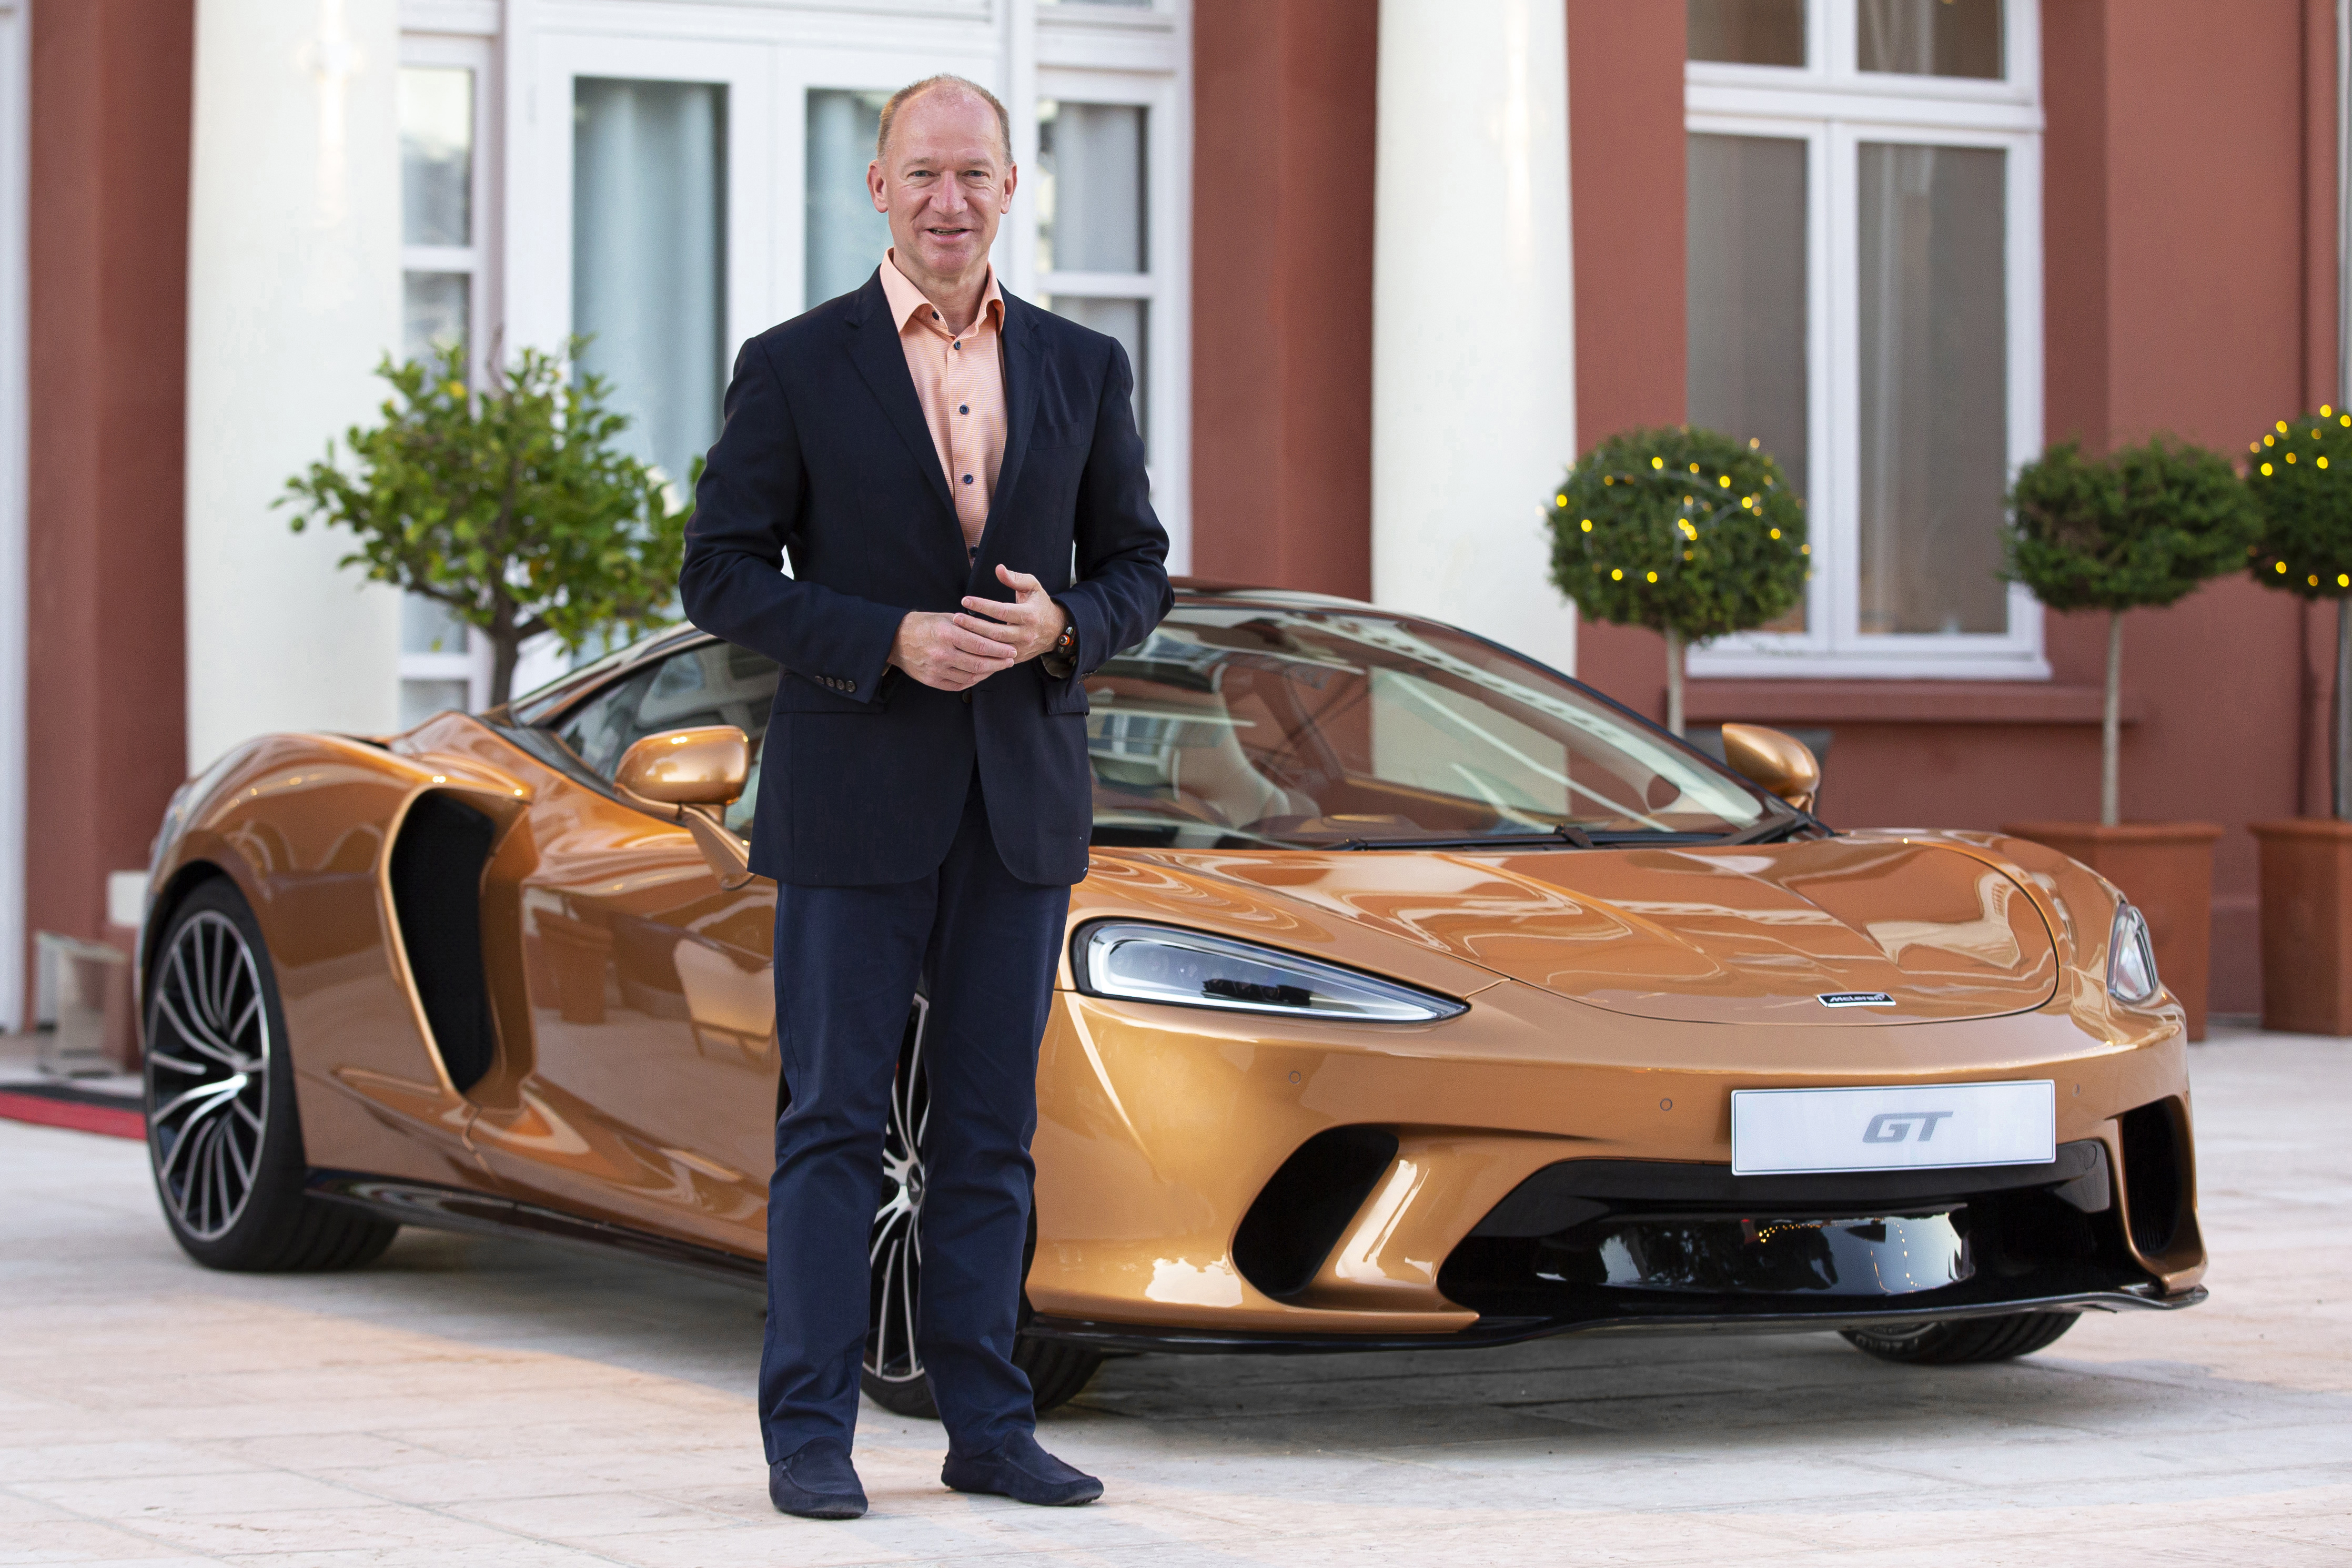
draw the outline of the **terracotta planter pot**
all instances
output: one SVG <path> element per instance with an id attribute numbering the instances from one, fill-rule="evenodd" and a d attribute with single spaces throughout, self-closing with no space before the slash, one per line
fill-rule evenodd
<path id="1" fill-rule="evenodd" d="M 2029 822 L 2004 826 L 2003 831 L 2046 845 L 2083 862 L 2119 887 L 2148 921 L 2161 979 L 2184 1006 L 2189 1040 L 2204 1040 L 2210 964 L 2212 846 L 2224 831 L 2220 825 L 2198 822 L 2100 824 L 2074 822 Z"/>
<path id="2" fill-rule="evenodd" d="M 2352 1034 L 2352 824 L 2326 818 L 2252 822 L 2249 828 L 2259 842 L 2263 1028 L 2271 1030 L 2343 1036 Z"/>

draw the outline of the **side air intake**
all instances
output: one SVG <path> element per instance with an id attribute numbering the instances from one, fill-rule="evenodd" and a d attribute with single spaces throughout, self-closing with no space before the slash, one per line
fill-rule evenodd
<path id="1" fill-rule="evenodd" d="M 1308 1285 L 1398 1152 L 1399 1139 L 1387 1129 L 1357 1125 L 1328 1129 L 1308 1139 L 1283 1163 L 1246 1212 L 1234 1236 L 1234 1259 L 1243 1276 L 1265 1295 L 1278 1299 L 1294 1295 Z"/>
<path id="2" fill-rule="evenodd" d="M 496 837 L 494 825 L 485 814 L 445 793 L 426 793 L 413 802 L 391 853 L 390 882 L 402 942 L 435 1047 L 455 1087 L 463 1093 L 481 1079 L 492 1064 L 496 1041 L 483 958 L 479 904 L 482 878 Z"/>
<path id="3" fill-rule="evenodd" d="M 2168 1097 L 2127 1112 L 2120 1119 L 2124 1188 L 2131 1242 L 2142 1258 L 2153 1260 L 2172 1249 L 2193 1228 L 2193 1173 L 2189 1166 L 2188 1132 L 2184 1109 L 2178 1098 Z"/>

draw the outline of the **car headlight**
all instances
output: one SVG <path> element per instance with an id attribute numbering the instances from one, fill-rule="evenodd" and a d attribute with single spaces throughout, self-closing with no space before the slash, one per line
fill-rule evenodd
<path id="1" fill-rule="evenodd" d="M 1121 999 L 1348 1022 L 1427 1022 L 1451 1018 L 1466 1010 L 1466 1004 L 1453 998 L 1255 945 L 1171 927 L 1105 921 L 1083 929 L 1073 950 L 1077 987 L 1087 994 Z"/>
<path id="2" fill-rule="evenodd" d="M 2160 986 L 2150 935 L 2144 915 L 2126 903 L 2117 909 L 2111 933 L 2107 983 L 2110 995 L 2119 1000 L 2135 1005 L 2147 1003 L 2158 995 Z"/>

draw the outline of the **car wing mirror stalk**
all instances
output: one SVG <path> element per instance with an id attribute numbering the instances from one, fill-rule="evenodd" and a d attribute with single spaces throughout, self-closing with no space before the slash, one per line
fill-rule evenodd
<path id="1" fill-rule="evenodd" d="M 735 726 L 706 726 L 670 730 L 639 739 L 626 749 L 614 773 L 614 790 L 630 805 L 686 827 L 724 890 L 737 891 L 751 881 L 747 841 L 723 826 L 722 810 L 744 792 L 750 770 L 750 744 L 743 731 Z"/>

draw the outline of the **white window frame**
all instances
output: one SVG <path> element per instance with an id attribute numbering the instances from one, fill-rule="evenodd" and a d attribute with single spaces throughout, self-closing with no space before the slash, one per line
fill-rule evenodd
<path id="1" fill-rule="evenodd" d="M 459 67 L 473 72 L 474 145 L 470 173 L 470 244 L 463 246 L 402 246 L 402 272 L 465 273 L 469 278 L 467 310 L 470 380 L 481 385 L 502 343 L 498 238 L 501 226 L 498 199 L 503 145 L 499 51 L 496 37 L 470 29 L 461 32 L 404 32 L 400 42 L 400 67 Z M 470 712 L 489 706 L 493 653 L 488 640 L 463 627 L 464 647 L 434 652 L 399 651 L 396 672 L 404 688 L 411 682 L 465 681 Z M 459 6 L 420 7 L 413 4 L 404 8 L 403 21 L 459 27 L 478 18 Z M 495 12 L 487 20 L 495 28 Z"/>
<path id="2" fill-rule="evenodd" d="M 1860 458 L 1858 143 L 1865 141 L 1999 149 L 2006 153 L 2008 441 L 2010 475 L 2038 454 L 2043 441 L 2042 142 L 2038 0 L 2005 0 L 2003 80 L 1865 73 L 1855 69 L 1857 0 L 1807 0 L 1807 66 L 1801 68 L 1691 61 L 1685 67 L 1687 132 L 1801 140 L 1807 146 L 1809 517 L 1814 553 L 1802 633 L 1745 632 L 1691 650 L 1693 676 L 2002 679 L 2048 679 L 2042 607 L 2021 585 L 2010 586 L 2004 633 L 1864 634 L 1858 631 Z"/>
<path id="3" fill-rule="evenodd" d="M 1011 111 L 1016 163 L 1034 164 L 1037 98 L 1144 104 L 1150 109 L 1150 460 L 1155 506 L 1171 538 L 1171 570 L 1184 571 L 1190 562 L 1190 438 L 1191 0 L 1153 0 L 1150 6 L 1023 0 L 510 0 L 505 9 L 509 71 L 501 273 L 509 347 L 560 345 L 571 323 L 571 81 L 576 75 L 729 83 L 728 349 L 804 309 L 806 95 L 812 89 L 890 90 L 934 71 L 961 74 L 996 91 Z M 1034 206 L 1017 193 L 992 254 L 1004 287 L 1034 302 L 1049 296 L 1034 268 Z M 410 7 L 462 0 L 404 0 Z"/>

